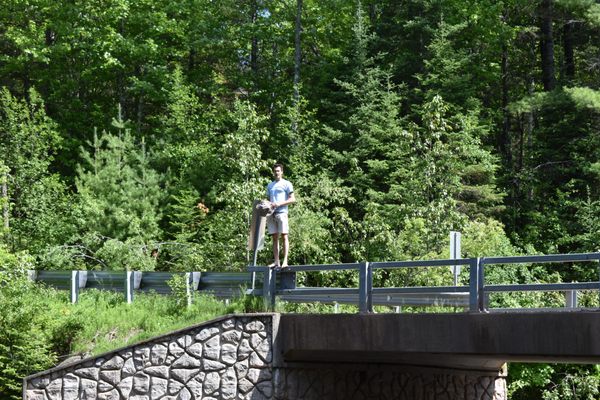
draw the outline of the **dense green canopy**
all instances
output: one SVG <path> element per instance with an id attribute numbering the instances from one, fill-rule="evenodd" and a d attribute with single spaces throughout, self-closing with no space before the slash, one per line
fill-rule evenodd
<path id="1" fill-rule="evenodd" d="M 294 183 L 298 202 L 291 207 L 291 264 L 412 259 L 447 256 L 448 232 L 455 230 L 464 232 L 463 256 L 597 251 L 600 243 L 600 4 L 592 0 L 327 0 L 80 0 L 74 1 L 4 0 L 0 9 L 0 244 L 7 257 L 27 257 L 37 269 L 241 270 L 250 262 L 246 247 L 250 204 L 263 196 L 273 162 L 283 162 L 286 177 Z M 590 278 L 589 272 L 573 270 L 552 274 L 543 269 L 525 274 L 498 276 L 499 282 L 513 279 L 562 280 Z M 405 284 L 450 279 L 429 271 L 422 276 L 381 275 L 380 284 Z M 311 279 L 344 284 L 349 276 L 323 276 Z M 259 262 L 269 263 L 270 252 L 263 251 Z"/>

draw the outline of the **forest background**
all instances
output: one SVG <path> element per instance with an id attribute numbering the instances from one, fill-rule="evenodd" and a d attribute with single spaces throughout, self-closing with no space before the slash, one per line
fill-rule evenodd
<path id="1" fill-rule="evenodd" d="M 249 261 L 246 245 L 251 200 L 263 197 L 273 162 L 284 163 L 286 177 L 293 182 L 299 201 L 292 207 L 291 264 L 418 259 L 448 257 L 448 231 L 463 231 L 463 257 L 598 251 L 600 230 L 600 4 L 593 0 L 367 0 L 359 1 L 327 0 L 79 0 L 60 2 L 45 0 L 2 0 L 0 11 L 0 268 L 14 272 L 29 268 L 182 271 L 242 271 Z M 511 369 L 513 398 L 596 398 L 600 390 L 600 370 L 593 366 L 515 366 Z M 0 338 L 0 393 L 15 393 L 15 378 L 53 361 L 50 344 L 42 362 L 10 367 L 21 338 Z M 594 270 L 567 268 L 558 271 L 540 268 L 498 271 L 497 282 L 595 280 Z M 376 276 L 379 284 L 414 284 L 451 280 L 450 274 L 427 270 L 421 274 Z M 3 310 L 10 301 L 8 288 L 33 290 L 14 273 L 3 278 Z M 320 284 L 353 284 L 353 276 L 324 274 L 305 278 Z M 4 313 L 0 321 L 7 327 L 33 323 L 38 320 Z M 512 296 L 497 301 L 519 304 L 553 300 Z M 259 261 L 267 264 L 270 256 L 266 250 Z"/>

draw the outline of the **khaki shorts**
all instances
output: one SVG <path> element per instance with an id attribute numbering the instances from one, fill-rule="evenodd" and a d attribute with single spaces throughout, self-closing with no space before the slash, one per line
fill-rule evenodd
<path id="1" fill-rule="evenodd" d="M 288 234 L 289 232 L 288 217 L 288 213 L 279 213 L 277 214 L 272 214 L 267 217 L 267 225 L 269 234 Z"/>

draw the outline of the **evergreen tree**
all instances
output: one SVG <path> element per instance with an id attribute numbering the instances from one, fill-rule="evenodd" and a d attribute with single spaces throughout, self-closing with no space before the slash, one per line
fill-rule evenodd
<path id="1" fill-rule="evenodd" d="M 136 269 L 134 265 L 126 264 L 134 259 L 144 269 L 150 268 L 150 254 L 152 243 L 160 238 L 161 234 L 159 223 L 161 213 L 158 207 L 162 196 L 161 181 L 160 175 L 150 167 L 149 156 L 144 141 L 136 143 L 120 116 L 112 122 L 118 130 L 116 134 L 104 132 L 99 136 L 95 134 L 90 151 L 82 150 L 86 164 L 79 167 L 76 183 L 78 194 L 77 221 L 79 240 L 89 245 L 89 249 L 96 254 L 96 258 L 104 259 L 104 265 L 112 269 Z M 128 249 L 134 253 L 133 259 L 120 254 Z"/>

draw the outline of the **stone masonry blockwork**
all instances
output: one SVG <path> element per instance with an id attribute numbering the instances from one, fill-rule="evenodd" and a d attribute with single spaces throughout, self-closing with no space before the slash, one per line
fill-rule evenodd
<path id="1" fill-rule="evenodd" d="M 194 400 L 198 399 L 249 400 L 271 399 L 273 391 L 272 382 L 272 317 L 267 314 L 248 317 L 226 317 L 201 326 L 180 331 L 115 352 L 35 375 L 25 380 L 24 399 L 29 400 L 74 400 L 78 399 L 117 400 L 123 399 L 138 400 Z"/>

